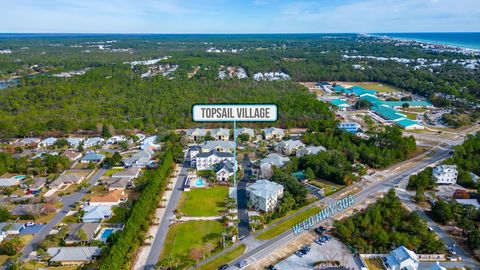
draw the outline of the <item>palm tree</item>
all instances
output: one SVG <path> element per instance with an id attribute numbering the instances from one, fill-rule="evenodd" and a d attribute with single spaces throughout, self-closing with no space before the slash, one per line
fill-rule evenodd
<path id="1" fill-rule="evenodd" d="M 83 229 L 81 229 L 77 232 L 77 236 L 80 240 L 82 245 L 88 240 L 88 236 L 87 235 Z"/>

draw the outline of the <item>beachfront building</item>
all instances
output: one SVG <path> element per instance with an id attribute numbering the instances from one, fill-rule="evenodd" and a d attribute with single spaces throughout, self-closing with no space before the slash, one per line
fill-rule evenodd
<path id="1" fill-rule="evenodd" d="M 279 200 L 283 195 L 284 187 L 280 184 L 266 180 L 259 180 L 252 184 L 248 186 L 247 185 L 247 189 L 249 200 L 254 209 L 259 210 L 264 212 L 268 212 L 274 210 L 277 205 Z"/>
<path id="2" fill-rule="evenodd" d="M 455 184 L 457 180 L 458 175 L 457 166 L 455 165 L 439 165 L 434 168 L 432 172 L 432 176 L 435 182 L 442 185 Z"/>
<path id="3" fill-rule="evenodd" d="M 223 162 L 227 160 L 233 163 L 234 162 L 234 158 L 232 153 L 228 152 L 220 152 L 215 150 L 211 150 L 213 151 L 198 153 L 196 156 L 195 161 L 195 165 L 197 170 L 212 170 L 214 169 L 216 164 Z"/>
<path id="4" fill-rule="evenodd" d="M 392 251 L 390 254 L 382 258 L 383 264 L 387 270 L 414 270 L 418 269 L 419 263 L 418 256 L 412 251 L 408 249 L 403 246 L 400 246 Z"/>

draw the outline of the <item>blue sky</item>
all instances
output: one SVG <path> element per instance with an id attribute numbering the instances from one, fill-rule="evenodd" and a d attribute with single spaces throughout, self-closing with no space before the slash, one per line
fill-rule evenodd
<path id="1" fill-rule="evenodd" d="M 445 32 L 480 31 L 480 0 L 263 0 L 0 0 L 0 32 L 55 33 L 313 33 L 346 32 L 368 33 L 377 32 Z"/>

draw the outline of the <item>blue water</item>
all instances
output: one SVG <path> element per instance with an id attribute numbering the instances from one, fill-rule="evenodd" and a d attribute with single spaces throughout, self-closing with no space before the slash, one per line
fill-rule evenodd
<path id="1" fill-rule="evenodd" d="M 445 33 L 376 33 L 373 35 L 381 35 L 391 37 L 418 41 L 455 46 L 463 48 L 480 50 L 480 32 L 449 32 Z"/>
<path id="2" fill-rule="evenodd" d="M 114 229 L 110 228 L 106 228 L 108 229 L 104 229 L 103 233 L 102 231 L 101 239 L 105 241 L 106 240 L 107 240 L 110 235 L 114 232 Z"/>
<path id="3" fill-rule="evenodd" d="M 199 179 L 195 180 L 195 186 L 200 187 L 206 186 L 205 185 L 204 180 L 202 179 Z"/>

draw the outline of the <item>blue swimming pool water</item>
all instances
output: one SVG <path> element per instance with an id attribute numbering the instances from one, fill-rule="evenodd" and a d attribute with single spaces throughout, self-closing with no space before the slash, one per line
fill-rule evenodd
<path id="1" fill-rule="evenodd" d="M 21 180 L 27 177 L 24 175 L 18 175 L 13 177 L 14 179 L 18 179 Z"/>
<path id="2" fill-rule="evenodd" d="M 195 182 L 195 186 L 200 187 L 201 187 L 205 186 L 205 182 L 204 180 L 199 178 L 200 179 L 196 179 Z"/>
<path id="3" fill-rule="evenodd" d="M 104 229 L 102 233 L 101 238 L 103 240 L 107 240 L 110 235 L 114 232 L 114 229 L 110 228 L 106 228 L 108 229 Z"/>

